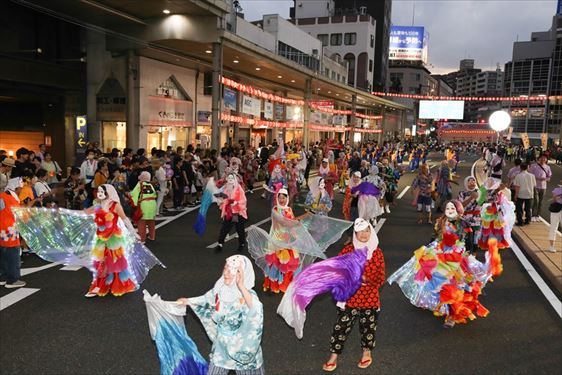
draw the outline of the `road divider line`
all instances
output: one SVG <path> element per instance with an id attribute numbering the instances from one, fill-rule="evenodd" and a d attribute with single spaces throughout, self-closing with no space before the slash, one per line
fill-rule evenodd
<path id="1" fill-rule="evenodd" d="M 410 188 L 412 186 L 406 186 L 398 196 L 397 199 L 402 199 L 402 198 Z"/>
<path id="2" fill-rule="evenodd" d="M 264 219 L 259 222 L 253 224 L 245 228 L 245 233 L 246 232 L 251 228 L 255 226 L 259 226 L 271 220 L 271 217 L 267 217 L 269 218 Z M 238 237 L 238 236 L 237 232 L 236 234 L 226 236 L 225 242 L 227 242 L 230 240 Z M 216 242 L 212 244 L 207 246 L 207 248 L 213 248 L 217 246 L 218 244 L 218 242 Z"/>
<path id="3" fill-rule="evenodd" d="M 377 223 L 374 229 L 376 234 L 379 234 L 378 233 L 384 224 L 387 219 L 385 218 L 381 218 Z"/>
<path id="4" fill-rule="evenodd" d="M 83 267 L 79 266 L 65 266 L 60 269 L 62 271 L 76 271 L 81 269 Z"/>
<path id="5" fill-rule="evenodd" d="M 0 298 L 0 311 L 1 311 L 14 304 L 18 302 L 40 290 L 35 288 L 20 288 Z"/>
<path id="6" fill-rule="evenodd" d="M 43 266 L 38 267 L 22 268 L 20 272 L 21 276 L 24 276 L 37 272 L 53 267 L 60 265 L 60 263 L 50 263 Z"/>
<path id="7" fill-rule="evenodd" d="M 562 317 L 562 302 L 557 298 L 555 294 L 529 261 L 525 256 L 522 251 L 512 239 L 510 244 L 512 250 L 531 278 L 535 283 L 539 289 L 543 294 L 547 300 L 552 306 L 561 319 Z"/>

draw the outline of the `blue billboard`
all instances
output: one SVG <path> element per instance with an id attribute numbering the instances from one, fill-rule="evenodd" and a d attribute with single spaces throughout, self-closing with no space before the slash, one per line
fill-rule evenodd
<path id="1" fill-rule="evenodd" d="M 389 53 L 389 58 L 392 60 L 422 60 L 423 54 L 422 52 L 424 48 L 424 27 L 420 26 L 396 26 L 392 25 L 390 30 Z"/>

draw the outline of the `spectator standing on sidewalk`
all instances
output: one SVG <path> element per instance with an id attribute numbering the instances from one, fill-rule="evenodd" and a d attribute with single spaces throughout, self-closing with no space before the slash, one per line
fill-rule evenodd
<path id="1" fill-rule="evenodd" d="M 513 182 L 516 176 L 521 172 L 520 165 L 522 164 L 522 160 L 520 158 L 516 158 L 514 162 L 515 166 L 511 168 L 508 172 L 507 176 L 508 180 L 508 185 L 511 192 L 511 195 L 514 202 L 516 198 L 515 189 Z"/>
<path id="2" fill-rule="evenodd" d="M 83 161 L 80 168 L 81 173 L 80 176 L 83 181 L 84 181 L 87 197 L 83 204 L 85 209 L 91 206 L 93 199 L 93 194 L 92 183 L 97 167 L 98 162 L 94 159 L 95 153 L 93 149 L 91 149 L 86 152 L 86 160 Z"/>
<path id="3" fill-rule="evenodd" d="M 12 170 L 15 166 L 15 161 L 12 159 L 7 157 L 7 156 L 3 156 L 5 157 L 1 159 L 0 172 L 0 192 L 4 191 L 11 176 Z"/>
<path id="4" fill-rule="evenodd" d="M 550 217 L 550 222 L 549 237 L 550 243 L 549 252 L 556 252 L 555 245 L 556 232 L 558 229 L 562 222 L 562 179 L 558 186 L 554 189 L 552 193 L 553 197 L 553 202 L 549 205 Z"/>
<path id="5" fill-rule="evenodd" d="M 536 186 L 534 192 L 533 212 L 532 215 L 533 216 L 532 221 L 537 222 L 541 220 L 539 218 L 542 205 L 547 186 L 547 182 L 551 180 L 552 174 L 550 167 L 547 163 L 547 157 L 543 153 L 538 159 L 538 161 L 529 167 L 529 172 L 535 176 L 536 180 Z"/>
<path id="6" fill-rule="evenodd" d="M 43 152 L 43 158 L 41 164 L 41 168 L 47 171 L 48 174 L 47 183 L 51 186 L 62 180 L 62 169 L 56 161 L 52 160 L 52 156 L 50 152 Z"/>
<path id="7" fill-rule="evenodd" d="M 520 226 L 529 224 L 531 220 L 531 205 L 533 200 L 534 192 L 536 185 L 536 180 L 534 175 L 528 172 L 528 166 L 525 162 L 520 165 L 521 171 L 515 178 L 513 182 L 515 189 L 516 207 L 517 225 Z M 525 211 L 525 220 L 523 220 L 523 208 Z"/>
<path id="8" fill-rule="evenodd" d="M 0 285 L 5 285 L 6 288 L 18 288 L 27 285 L 24 281 L 19 280 L 20 276 L 20 241 L 12 208 L 20 206 L 19 193 L 23 185 L 22 179 L 18 177 L 9 180 L 4 192 L 0 193 Z"/>

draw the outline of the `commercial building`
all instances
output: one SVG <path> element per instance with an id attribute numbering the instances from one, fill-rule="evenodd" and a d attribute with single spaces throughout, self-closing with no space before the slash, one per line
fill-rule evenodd
<path id="1" fill-rule="evenodd" d="M 360 139 L 364 136 L 382 140 L 386 127 L 400 127 L 403 121 L 402 106 L 341 83 L 342 67 L 336 60 L 324 59 L 323 47 L 311 37 L 303 45 L 292 35 L 290 40 L 276 31 L 290 26 L 277 16 L 263 17 L 267 24 L 260 27 L 240 20 L 229 4 L 223 0 L 189 0 L 169 3 L 104 0 L 81 2 L 70 0 L 31 0 L 21 4 L 3 2 L 0 14 L 4 19 L 4 34 L 21 38 L 3 38 L 2 67 L 0 81 L 3 92 L 0 101 L 2 108 L 10 108 L 12 121 L 5 115 L 0 131 L 21 131 L 24 126 L 13 125 L 27 121 L 39 135 L 35 143 L 48 143 L 53 151 L 60 152 L 56 159 L 71 165 L 75 155 L 85 148 L 85 142 L 98 142 L 104 151 L 116 147 L 144 148 L 194 145 L 217 148 L 226 142 L 260 143 L 282 137 L 287 141 L 294 139 L 304 143 L 321 138 Z M 14 151 L 15 146 L 26 145 L 19 136 L 2 132 L 0 148 Z M 340 81 L 332 80 L 332 71 L 340 75 Z M 35 54 L 23 55 L 34 48 Z M 282 49 L 283 45 L 299 50 Z M 246 27 L 251 35 L 243 34 Z"/>
<path id="2" fill-rule="evenodd" d="M 492 97 L 501 96 L 503 91 L 503 82 L 504 74 L 499 67 L 494 71 L 484 71 L 476 72 L 460 75 L 457 80 L 456 96 L 465 97 L 477 96 Z M 464 120 L 468 122 L 477 122 L 486 121 L 494 111 L 501 109 L 501 103 L 497 101 L 465 101 L 465 113 Z"/>
<path id="3" fill-rule="evenodd" d="M 348 65 L 347 83 L 351 86 L 370 92 L 373 88 L 375 49 L 376 23 L 374 18 L 368 14 L 365 7 L 360 10 L 347 13 L 340 12 L 336 15 L 334 1 L 295 0 L 294 21 L 298 27 L 320 40 L 323 46 L 329 48 L 333 53 L 332 57 L 337 60 L 343 59 Z"/>
<path id="4" fill-rule="evenodd" d="M 459 64 L 459 70 L 445 74 L 439 77 L 446 82 L 453 90 L 456 94 L 458 80 L 470 76 L 474 75 L 481 72 L 483 70 L 474 68 L 474 63 L 475 63 L 474 59 L 462 59 Z"/>
<path id="5" fill-rule="evenodd" d="M 508 96 L 545 96 L 562 95 L 562 15 L 554 15 L 550 30 L 541 32 L 532 32 L 530 41 L 520 41 L 514 42 L 512 60 L 505 64 L 505 71 L 504 94 Z M 538 101 L 512 102 L 503 104 L 511 113 L 514 138 L 521 138 L 521 133 L 526 133 L 532 143 L 541 144 L 541 134 L 549 133 L 549 138 L 558 141 L 561 133 L 562 115 L 562 104 L 557 101 L 537 100 Z"/>

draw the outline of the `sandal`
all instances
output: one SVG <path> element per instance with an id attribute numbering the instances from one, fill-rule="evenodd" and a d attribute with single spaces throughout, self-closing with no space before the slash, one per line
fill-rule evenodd
<path id="1" fill-rule="evenodd" d="M 362 360 L 358 363 L 358 367 L 362 369 L 368 368 L 372 363 L 372 358 L 367 358 L 369 359 Z"/>
<path id="2" fill-rule="evenodd" d="M 337 366 L 337 362 L 333 362 L 335 363 L 324 363 L 322 369 L 327 372 L 331 372 L 335 370 L 336 370 Z"/>

